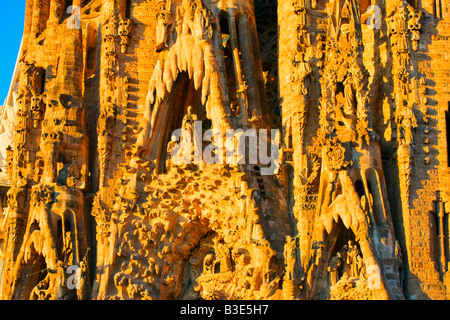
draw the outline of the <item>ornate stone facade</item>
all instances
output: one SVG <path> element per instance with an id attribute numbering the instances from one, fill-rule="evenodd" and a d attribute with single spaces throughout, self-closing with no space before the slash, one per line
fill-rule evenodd
<path id="1" fill-rule="evenodd" d="M 8 120 L 0 123 L 11 144 L 2 148 L 8 179 L 1 233 L 3 264 L 0 295 L 1 299 L 211 299 L 446 299 L 450 290 L 449 185 L 450 84 L 449 79 L 450 17 L 448 0 L 433 1 L 367 0 L 310 1 L 222 0 L 170 0 L 148 1 L 122 0 L 27 0 L 25 31 L 8 104 Z M 191 149 L 196 145 L 213 149 L 213 157 L 229 156 L 229 145 L 221 146 L 215 135 L 209 144 L 191 138 L 199 129 L 201 135 L 240 132 L 251 140 L 251 134 L 268 130 L 272 138 L 258 140 L 259 160 L 211 164 Z M 261 154 L 281 139 L 275 169 L 267 176 Z M 179 145 L 172 133 L 184 128 Z"/>

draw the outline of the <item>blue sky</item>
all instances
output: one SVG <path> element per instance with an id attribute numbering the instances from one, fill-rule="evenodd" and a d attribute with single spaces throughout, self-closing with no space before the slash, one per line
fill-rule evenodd
<path id="1" fill-rule="evenodd" d="M 0 6 L 0 20 L 2 23 L 2 42 L 3 44 L 0 49 L 0 63 L 1 67 L 0 78 L 0 105 L 2 105 L 6 97 L 11 81 L 23 33 L 26 0 L 2 0 Z"/>

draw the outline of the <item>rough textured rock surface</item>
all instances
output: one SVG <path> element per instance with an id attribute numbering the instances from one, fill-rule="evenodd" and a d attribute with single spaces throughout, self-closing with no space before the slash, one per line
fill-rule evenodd
<path id="1" fill-rule="evenodd" d="M 336 1 L 308 0 L 155 0 L 27 0 L 23 40 L 8 97 L 0 111 L 0 240 L 2 265 L 0 295 L 1 299 L 347 299 L 448 299 L 450 287 L 449 157 L 450 109 L 450 0 L 340 0 Z M 230 154 L 231 144 L 222 145 L 218 136 L 231 132 L 249 143 L 246 155 Z M 280 150 L 270 171 L 264 159 Z M 209 139 L 189 139 L 198 132 Z M 179 142 L 173 134 L 183 128 Z M 200 144 L 203 158 L 194 147 Z"/>

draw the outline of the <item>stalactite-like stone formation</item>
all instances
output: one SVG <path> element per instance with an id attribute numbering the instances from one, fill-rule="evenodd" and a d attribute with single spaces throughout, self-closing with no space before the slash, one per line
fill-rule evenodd
<path id="1" fill-rule="evenodd" d="M 9 132 L 12 143 L 0 151 L 7 172 L 0 179 L 10 181 L 0 188 L 3 220 L 0 240 L 3 264 L 0 298 L 41 300 L 70 299 L 126 300 L 209 299 L 443 299 L 448 297 L 450 248 L 448 209 L 450 171 L 448 167 L 449 83 L 444 76 L 450 26 L 444 0 L 436 1 L 368 1 L 174 0 L 146 1 L 124 0 L 88 1 L 28 0 L 23 45 L 6 107 L 0 109 L 0 137 Z M 230 154 L 234 143 L 222 144 L 220 136 L 233 134 L 248 143 L 245 155 Z M 265 157 L 279 150 L 269 174 Z M 268 130 L 270 138 L 260 138 Z"/>

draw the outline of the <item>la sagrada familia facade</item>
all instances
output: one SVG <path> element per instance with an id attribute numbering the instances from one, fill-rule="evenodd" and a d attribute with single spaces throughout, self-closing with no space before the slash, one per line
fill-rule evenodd
<path id="1" fill-rule="evenodd" d="M 1 266 L 0 299 L 146 299 L 150 300 L 231 299 L 447 299 L 450 295 L 450 30 L 450 0 L 46 0 L 27 0 L 24 35 L 8 98 L 0 113 L 2 177 Z M 194 126 L 202 134 L 235 132 L 270 133 L 257 144 L 260 160 L 223 162 L 175 162 L 172 157 L 177 147 L 172 133 L 180 128 L 190 133 Z M 228 151 L 213 137 L 199 144 L 216 157 Z M 277 151 L 276 166 L 269 175 L 260 155 Z M 193 145 L 183 135 L 184 147 Z"/>

